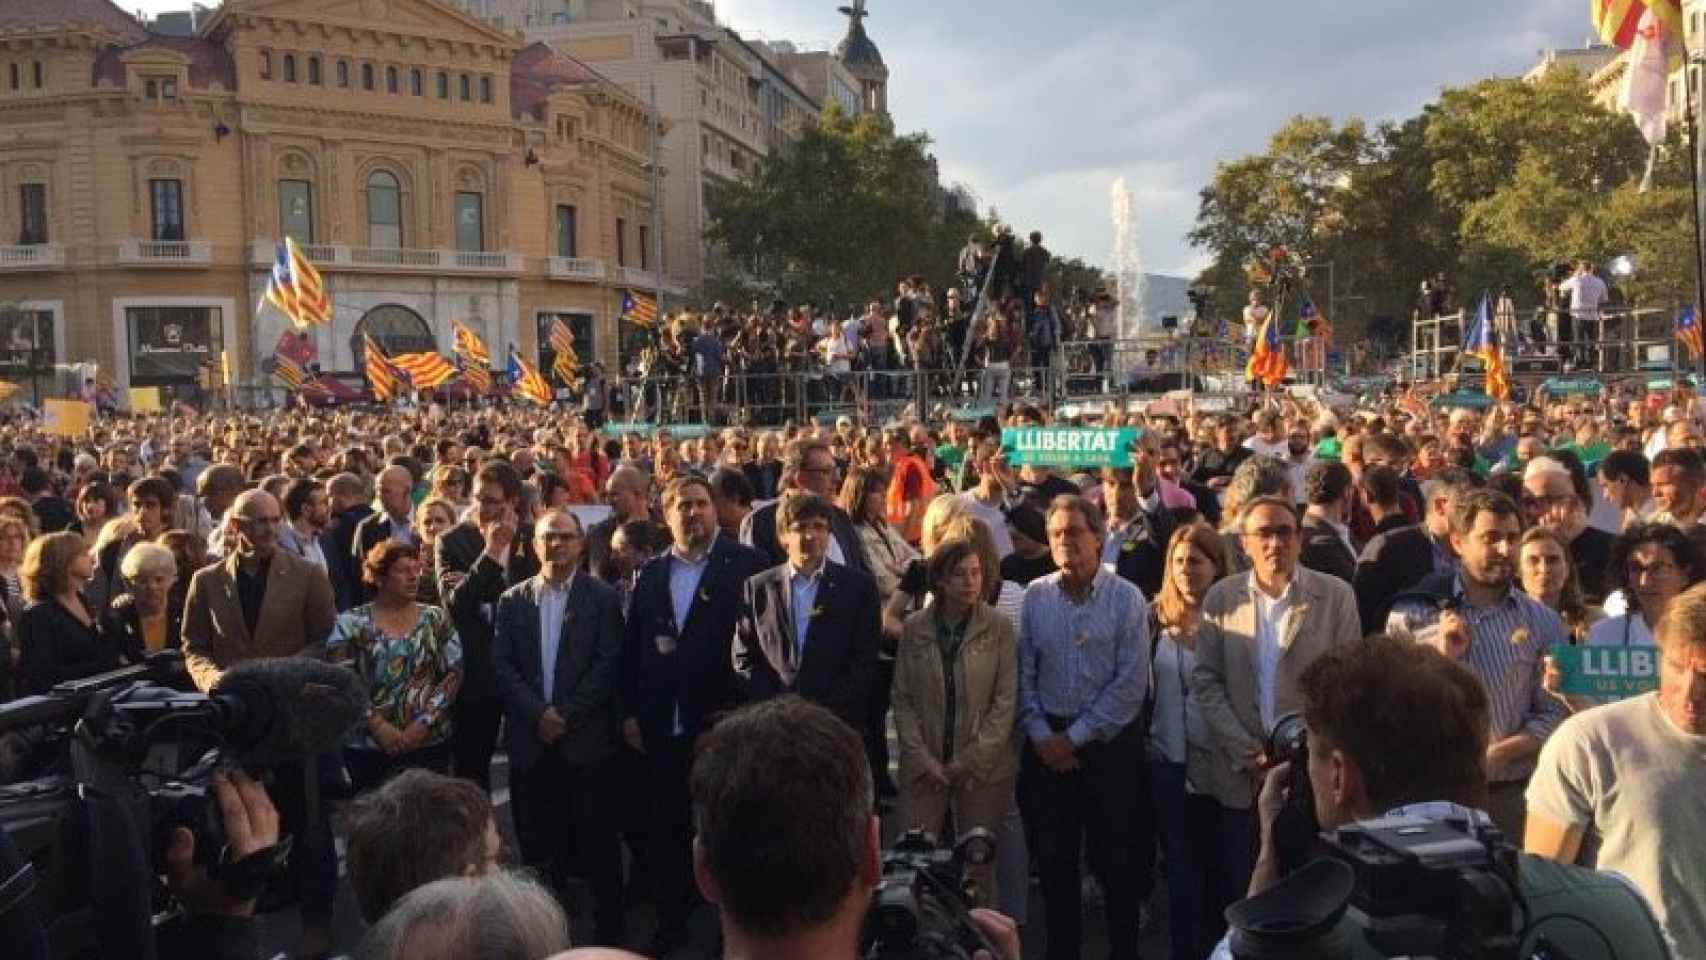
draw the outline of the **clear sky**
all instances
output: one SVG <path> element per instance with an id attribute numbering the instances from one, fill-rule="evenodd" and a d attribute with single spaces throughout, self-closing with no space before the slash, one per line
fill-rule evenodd
<path id="1" fill-rule="evenodd" d="M 1144 265 L 1150 272 L 1192 274 L 1205 259 L 1183 241 L 1196 213 L 1198 191 L 1213 175 L 1216 163 L 1262 149 L 1272 131 L 1291 114 L 1359 115 L 1372 120 L 1409 116 L 1443 87 L 1523 71 L 1545 47 L 1579 46 L 1591 35 L 1585 0 L 1299 0 L 870 0 L 867 28 L 891 69 L 890 107 L 901 130 L 931 133 L 946 181 L 963 182 L 1021 232 L 1041 229 L 1051 250 L 1105 264 L 1112 256 L 1109 187 L 1122 174 L 1136 193 Z M 830 46 L 846 31 L 838 0 L 716 0 L 719 17 L 749 38 L 794 40 L 804 46 Z M 126 9 L 183 9 L 188 0 L 117 0 Z"/>

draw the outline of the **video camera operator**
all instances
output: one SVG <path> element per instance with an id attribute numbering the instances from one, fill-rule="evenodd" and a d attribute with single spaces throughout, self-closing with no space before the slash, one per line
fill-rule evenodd
<path id="1" fill-rule="evenodd" d="M 1411 818 L 1432 823 L 1459 822 L 1477 829 L 1491 829 L 1491 819 L 1481 807 L 1487 796 L 1485 757 L 1490 728 L 1490 702 L 1482 684 L 1470 670 L 1428 646 L 1379 635 L 1356 645 L 1332 650 L 1313 663 L 1299 679 L 1307 748 L 1270 771 L 1259 798 L 1260 852 L 1249 890 L 1251 897 L 1271 891 L 1277 900 L 1288 887 L 1278 873 L 1275 824 L 1286 805 L 1293 764 L 1306 764 L 1307 782 L 1319 828 L 1330 832 L 1370 818 Z M 1560 957 L 1668 957 L 1657 921 L 1633 888 L 1621 880 L 1523 855 L 1517 862 L 1515 895 L 1524 902 L 1523 919 L 1569 918 L 1570 923 L 1549 923 L 1546 932 Z M 1215 950 L 1214 960 L 1234 958 L 1234 932 Z M 1254 902 L 1247 900 L 1228 911 L 1235 928 L 1239 910 Z M 1446 951 L 1443 956 L 1497 955 Z M 1298 956 L 1331 956 L 1306 950 Z M 1361 950 L 1343 955 L 1370 956 Z M 1617 954 L 1605 952 L 1615 942 Z"/>
<path id="2" fill-rule="evenodd" d="M 794 695 L 759 702 L 730 714 L 701 738 L 690 780 L 698 831 L 693 850 L 696 883 L 707 901 L 719 907 L 726 960 L 809 957 L 819 960 L 850 960 L 863 955 L 860 935 L 885 867 L 871 774 L 860 734 L 827 710 Z M 1017 925 L 998 912 L 970 910 L 970 922 L 999 955 L 981 949 L 970 956 L 992 960 L 1021 960 Z"/>
<path id="3" fill-rule="evenodd" d="M 165 852 L 164 873 L 169 888 L 185 909 L 182 915 L 159 928 L 153 951 L 139 947 L 132 956 L 204 960 L 253 960 L 261 954 L 254 918 L 258 885 L 242 891 L 214 878 L 204 864 L 198 864 L 195 833 L 181 826 L 171 831 Z M 280 839 L 279 816 L 263 786 L 239 769 L 214 774 L 211 784 L 224 828 L 225 850 L 215 856 L 228 878 L 231 866 L 264 868 L 274 862 Z M 35 874 L 20 872 L 26 863 L 8 835 L 0 829 L 0 884 L 8 893 L 0 904 L 0 933 L 7 957 L 17 960 L 45 960 L 52 954 L 32 889 Z M 267 871 L 261 869 L 248 875 L 264 877 Z"/>

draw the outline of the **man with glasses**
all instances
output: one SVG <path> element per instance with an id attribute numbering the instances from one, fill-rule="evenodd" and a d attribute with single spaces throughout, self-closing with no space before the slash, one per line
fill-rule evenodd
<path id="1" fill-rule="evenodd" d="M 593 942 L 617 946 L 624 940 L 620 858 L 609 768 L 617 750 L 616 694 L 620 680 L 623 626 L 619 600 L 612 587 L 580 572 L 584 535 L 578 518 L 566 510 L 554 510 L 541 518 L 534 531 L 534 550 L 541 563 L 539 574 L 505 591 L 498 604 L 491 659 L 505 715 L 516 835 L 524 861 L 562 897 L 572 859 L 576 873 L 589 880 L 595 898 Z"/>
<path id="2" fill-rule="evenodd" d="M 1608 592 L 1608 570 L 1615 536 L 1589 525 L 1588 511 L 1591 506 L 1591 491 L 1586 499 L 1575 486 L 1571 471 L 1563 462 L 1548 456 L 1541 456 L 1529 461 L 1523 472 L 1523 505 L 1530 523 L 1549 529 L 1567 544 L 1571 560 L 1578 572 L 1584 598 L 1590 604 L 1601 603 Z M 1588 482 L 1584 473 L 1581 480 L 1584 490 Z"/>
<path id="3" fill-rule="evenodd" d="M 226 514 L 227 557 L 194 573 L 188 586 L 182 625 L 182 646 L 187 670 L 199 690 L 209 692 L 231 665 L 248 659 L 295 656 L 325 643 L 336 617 L 331 586 L 323 569 L 277 548 L 283 515 L 277 499 L 261 490 L 241 493 Z M 327 810 L 310 813 L 303 762 L 295 761 L 274 768 L 271 792 L 286 833 L 297 837 L 290 868 L 301 900 L 303 933 L 299 955 L 318 956 L 331 949 L 331 922 L 337 875 Z M 340 781 L 335 752 L 317 757 L 316 772 L 323 790 Z"/>
<path id="4" fill-rule="evenodd" d="M 1278 719 L 1303 707 L 1298 682 L 1304 671 L 1327 651 L 1356 644 L 1362 636 L 1355 597 L 1350 586 L 1336 577 L 1300 566 L 1300 525 L 1294 506 L 1283 497 L 1259 496 L 1242 505 L 1237 528 L 1252 569 L 1222 579 L 1205 594 L 1190 693 L 1209 730 L 1213 751 L 1191 755 L 1186 772 L 1191 785 L 1216 799 L 1222 845 L 1208 853 L 1237 887 L 1245 885 L 1253 869 L 1256 838 L 1251 807 L 1274 760 L 1264 749 Z"/>
<path id="5" fill-rule="evenodd" d="M 869 568 L 863 553 L 860 539 L 849 516 L 832 502 L 840 486 L 840 475 L 828 442 L 817 439 L 799 439 L 790 444 L 783 462 L 781 484 L 784 490 L 813 494 L 829 502 L 831 536 L 827 545 L 827 560 L 869 574 Z M 740 538 L 742 543 L 760 551 L 772 565 L 780 565 L 787 558 L 776 526 L 779 500 L 755 509 L 742 523 Z"/>
<path id="6" fill-rule="evenodd" d="M 441 535 L 435 543 L 435 567 L 441 597 L 452 618 L 464 651 L 464 679 L 453 709 L 452 743 L 454 772 L 490 789 L 490 763 L 503 713 L 492 660 L 494 609 L 504 591 L 533 577 L 540 567 L 532 551 L 533 531 L 522 524 L 519 513 L 523 492 L 522 479 L 513 466 L 502 460 L 490 460 L 481 467 L 472 486 L 476 509 L 462 523 Z"/>

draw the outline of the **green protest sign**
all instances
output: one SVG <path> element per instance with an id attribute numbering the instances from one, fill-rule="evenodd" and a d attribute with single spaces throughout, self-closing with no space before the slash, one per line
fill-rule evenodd
<path id="1" fill-rule="evenodd" d="M 1544 381 L 1543 386 L 1549 395 L 1560 396 L 1597 395 L 1602 392 L 1602 385 L 1592 378 L 1580 377 L 1567 378 L 1553 377 Z"/>
<path id="2" fill-rule="evenodd" d="M 1619 700 L 1656 690 L 1658 686 L 1659 650 L 1652 646 L 1621 646 L 1587 647 L 1560 645 L 1552 648 L 1551 655 L 1561 674 L 1560 693 Z"/>
<path id="3" fill-rule="evenodd" d="M 1141 428 L 1129 427 L 1113 429 L 1024 427 L 1003 429 L 1002 444 L 1010 464 L 1061 467 L 1132 467 L 1130 449 L 1141 435 Z"/>

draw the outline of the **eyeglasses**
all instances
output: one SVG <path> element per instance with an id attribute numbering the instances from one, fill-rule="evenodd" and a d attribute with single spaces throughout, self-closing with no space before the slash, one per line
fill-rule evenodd
<path id="1" fill-rule="evenodd" d="M 1680 573 L 1680 568 L 1675 564 L 1668 561 L 1661 561 L 1648 565 L 1632 561 L 1626 565 L 1626 574 L 1631 582 L 1639 581 L 1647 575 L 1668 577 Z"/>
<path id="2" fill-rule="evenodd" d="M 1577 500 L 1573 494 L 1563 494 L 1561 495 L 1544 496 L 1524 495 L 1523 500 L 1524 505 L 1532 511 L 1540 511 L 1552 508 L 1566 508 Z"/>
<path id="3" fill-rule="evenodd" d="M 1298 532 L 1296 527 L 1287 526 L 1285 527 L 1266 527 L 1245 531 L 1243 536 L 1259 541 L 1269 541 L 1282 543 L 1290 541 L 1296 537 Z"/>
<path id="4" fill-rule="evenodd" d="M 581 539 L 582 534 L 572 531 L 541 531 L 539 535 L 540 539 L 547 542 L 555 541 L 559 540 L 564 541 L 573 541 Z"/>

